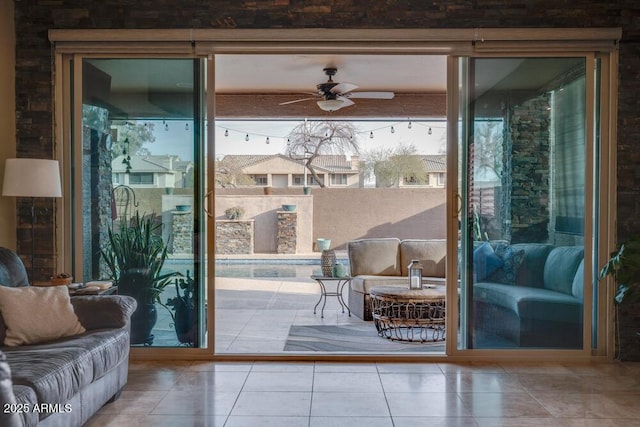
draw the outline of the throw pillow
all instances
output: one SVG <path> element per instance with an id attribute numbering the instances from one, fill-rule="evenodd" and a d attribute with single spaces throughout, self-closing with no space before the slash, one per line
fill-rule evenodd
<path id="1" fill-rule="evenodd" d="M 485 242 L 473 251 L 473 265 L 475 276 L 475 281 L 481 281 L 494 272 L 503 265 L 503 261 L 494 251 L 489 242 Z"/>
<path id="2" fill-rule="evenodd" d="M 497 256 L 502 260 L 502 266 L 492 273 L 488 278 L 489 281 L 498 283 L 509 284 L 515 284 L 518 271 L 524 259 L 524 250 L 515 250 L 510 246 L 502 243 L 497 245 L 494 251 Z"/>
<path id="3" fill-rule="evenodd" d="M 7 328 L 4 344 L 8 346 L 17 346 L 25 344 L 35 344 L 84 333 L 86 329 L 81 325 L 71 303 L 67 286 L 36 287 L 32 286 L 14 288 L 10 287 L 0 286 L 0 313 Z"/>

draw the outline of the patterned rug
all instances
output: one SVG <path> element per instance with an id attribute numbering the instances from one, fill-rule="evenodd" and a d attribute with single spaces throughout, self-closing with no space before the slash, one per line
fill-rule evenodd
<path id="1" fill-rule="evenodd" d="M 345 325 L 292 325 L 283 351 L 302 352 L 307 352 L 384 353 L 438 352 L 445 353 L 445 341 L 429 342 L 422 343 L 418 342 L 397 342 L 379 336 L 373 323 L 361 326 Z"/>

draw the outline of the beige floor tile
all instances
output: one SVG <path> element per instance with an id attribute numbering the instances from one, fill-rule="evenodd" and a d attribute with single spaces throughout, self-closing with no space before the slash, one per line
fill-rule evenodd
<path id="1" fill-rule="evenodd" d="M 232 416 L 308 416 L 311 403 L 311 392 L 242 392 L 238 398 L 236 403 L 231 413 Z"/>
<path id="2" fill-rule="evenodd" d="M 527 393 L 459 393 L 465 411 L 472 416 L 477 417 L 503 417 L 507 418 L 516 417 L 531 417 L 542 418 L 551 417 L 550 412 L 545 409 L 539 402 L 534 399 Z"/>
<path id="3" fill-rule="evenodd" d="M 205 416 L 183 415 L 149 415 L 140 421 L 139 427 L 174 427 L 178 426 L 183 427 L 224 427 L 227 419 L 227 416 Z"/>
<path id="4" fill-rule="evenodd" d="M 640 421 L 627 419 L 594 419 L 572 418 L 555 418 L 551 419 L 545 418 L 535 418 L 520 417 L 516 418 L 481 418 L 475 419 L 480 427 L 571 427 L 640 427 Z"/>
<path id="5" fill-rule="evenodd" d="M 190 366 L 189 370 L 194 371 L 213 371 L 224 372 L 229 371 L 246 372 L 250 371 L 253 365 L 253 362 L 220 362 L 198 361 L 194 361 Z"/>
<path id="6" fill-rule="evenodd" d="M 311 417 L 331 415 L 339 417 L 347 416 L 352 417 L 370 416 L 375 417 L 388 417 L 390 414 L 383 393 L 355 392 L 314 392 L 311 410 Z"/>
<path id="7" fill-rule="evenodd" d="M 130 370 L 125 390 L 140 390 L 144 391 L 149 390 L 163 390 L 167 391 L 171 389 L 182 375 L 184 371 L 171 371 L 163 370 L 155 371 L 148 369 L 143 370 L 131 371 Z"/>
<path id="8" fill-rule="evenodd" d="M 457 392 L 456 386 L 451 390 L 447 390 L 447 378 L 441 373 L 391 373 L 387 374 L 379 374 L 385 393 L 424 392 Z"/>
<path id="9" fill-rule="evenodd" d="M 215 392 L 239 392 L 243 387 L 250 372 L 221 371 L 199 371 L 195 372 L 187 372 L 180 377 L 172 390 L 181 390 L 186 391 L 196 389 L 204 389 Z"/>
<path id="10" fill-rule="evenodd" d="M 377 368 L 375 364 L 367 363 L 341 363 L 339 364 L 327 362 L 315 362 L 315 372 L 328 372 L 365 373 L 378 373 Z"/>
<path id="11" fill-rule="evenodd" d="M 308 427 L 309 423 L 309 419 L 307 416 L 299 417 L 292 416 L 288 417 L 264 416 L 230 416 L 227 421 L 224 427 Z"/>
<path id="12" fill-rule="evenodd" d="M 438 363 L 378 363 L 377 366 L 378 372 L 382 374 L 385 373 L 426 373 L 439 374 L 443 373 Z"/>
<path id="13" fill-rule="evenodd" d="M 162 399 L 151 413 L 153 415 L 229 415 L 238 397 L 239 392 L 223 392 L 210 390 L 194 389 L 187 391 L 180 391 L 172 390 Z"/>
<path id="14" fill-rule="evenodd" d="M 515 376 L 501 373 L 471 372 L 461 372 L 454 374 L 446 374 L 446 391 L 467 392 L 479 393 L 484 392 L 511 393 L 521 393 L 527 391 L 522 384 Z"/>
<path id="15" fill-rule="evenodd" d="M 308 372 L 312 373 L 314 370 L 314 366 L 313 362 L 301 362 L 279 363 L 261 362 L 257 362 L 253 364 L 252 372 Z"/>
<path id="16" fill-rule="evenodd" d="M 471 416 L 471 412 L 466 408 L 456 393 L 435 392 L 427 393 L 391 393 L 387 392 L 386 396 L 390 411 L 393 418 L 400 416 L 419 417 L 467 417 Z"/>
<path id="17" fill-rule="evenodd" d="M 477 427 L 478 424 L 474 418 L 470 417 L 393 417 L 394 427 L 426 427 L 424 426 L 433 427 Z"/>
<path id="18" fill-rule="evenodd" d="M 85 423 L 83 427 L 138 427 L 143 425 L 143 420 L 145 419 L 145 415 L 139 414 L 141 415 L 124 414 L 120 415 L 106 414 L 96 414 Z"/>
<path id="19" fill-rule="evenodd" d="M 313 392 L 366 392 L 370 393 L 383 392 L 382 385 L 378 373 L 356 373 L 334 372 L 316 372 L 314 376 L 313 387 Z"/>
<path id="20" fill-rule="evenodd" d="M 169 391 L 142 391 L 124 390 L 119 398 L 115 402 L 109 403 L 102 407 L 98 412 L 101 414 L 134 414 L 145 415 L 150 413 L 167 394 Z"/>
<path id="21" fill-rule="evenodd" d="M 309 423 L 309 427 L 381 427 L 393 427 L 394 425 L 390 417 L 369 417 L 365 416 L 359 417 L 333 417 L 329 416 L 323 417 L 315 417 L 311 416 Z"/>
<path id="22" fill-rule="evenodd" d="M 248 377 L 242 391 L 293 391 L 312 392 L 313 372 L 251 372 Z"/>
<path id="23" fill-rule="evenodd" d="M 443 373 L 470 372 L 480 372 L 487 373 L 491 372 L 496 373 L 506 373 L 505 369 L 501 365 L 497 363 L 481 362 L 469 362 L 465 363 L 437 363 Z"/>

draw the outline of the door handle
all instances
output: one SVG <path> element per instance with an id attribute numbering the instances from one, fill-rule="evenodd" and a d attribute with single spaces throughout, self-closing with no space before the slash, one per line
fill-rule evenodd
<path id="1" fill-rule="evenodd" d="M 210 200 L 209 196 L 213 194 L 213 190 L 210 190 L 204 195 L 203 200 L 203 209 L 206 215 L 210 217 L 214 217 L 213 216 L 211 212 L 209 208 L 208 210 Z"/>

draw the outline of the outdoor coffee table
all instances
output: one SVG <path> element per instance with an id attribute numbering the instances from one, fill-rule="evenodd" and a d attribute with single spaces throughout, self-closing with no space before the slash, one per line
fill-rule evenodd
<path id="1" fill-rule="evenodd" d="M 323 314 L 326 303 L 327 296 L 336 296 L 338 301 L 340 304 L 342 309 L 342 313 L 344 313 L 346 308 L 351 317 L 350 309 L 344 301 L 342 294 L 345 286 L 347 284 L 351 281 L 351 277 L 340 277 L 324 276 L 312 275 L 311 278 L 315 280 L 319 284 L 321 292 L 320 298 L 314 307 L 313 313 L 316 314 L 316 310 L 321 301 L 323 304 L 321 310 L 321 318 L 325 317 Z M 327 291 L 327 284 L 324 282 L 335 282 L 335 292 Z"/>
<path id="2" fill-rule="evenodd" d="M 445 339 L 445 286 L 431 286 L 420 289 L 411 289 L 400 287 L 383 286 L 370 289 L 370 296 L 373 320 L 379 336 L 393 340 L 414 342 L 439 341 Z"/>

